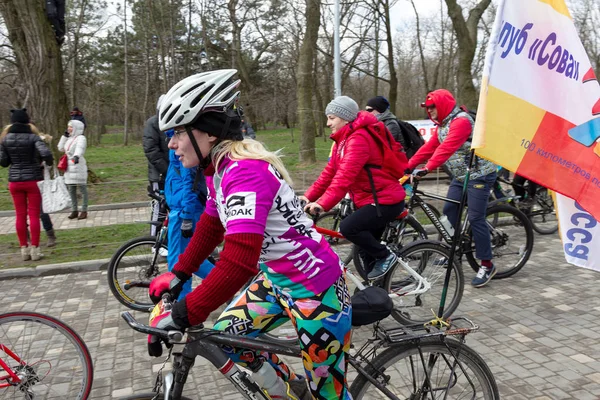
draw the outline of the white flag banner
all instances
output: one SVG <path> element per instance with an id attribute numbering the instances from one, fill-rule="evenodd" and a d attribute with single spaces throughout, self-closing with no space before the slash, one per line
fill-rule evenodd
<path id="1" fill-rule="evenodd" d="M 557 193 L 556 195 L 558 210 L 558 217 L 562 242 L 565 255 L 566 261 L 577 266 L 598 271 L 600 271 L 600 233 L 600 223 L 589 213 L 582 208 L 576 201 L 572 199 Z"/>

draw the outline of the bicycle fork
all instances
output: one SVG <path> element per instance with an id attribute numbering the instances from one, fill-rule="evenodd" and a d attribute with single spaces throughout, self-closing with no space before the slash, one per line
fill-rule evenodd
<path id="1" fill-rule="evenodd" d="M 193 365 L 196 356 L 203 357 L 216 367 L 236 388 L 246 399 L 253 400 L 272 400 L 261 388 L 253 378 L 251 374 L 241 370 L 233 361 L 224 354 L 222 349 L 217 344 L 200 341 L 196 342 L 189 343 L 184 347 L 183 352 L 174 354 L 174 364 L 173 371 L 166 374 L 163 382 L 164 394 L 164 400 L 176 400 L 181 398 L 182 392 L 189 373 Z"/>

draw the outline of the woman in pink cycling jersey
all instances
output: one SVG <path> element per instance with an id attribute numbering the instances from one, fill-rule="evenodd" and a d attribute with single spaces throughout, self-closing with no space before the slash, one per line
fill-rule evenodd
<path id="1" fill-rule="evenodd" d="M 237 70 L 220 70 L 190 76 L 173 86 L 162 101 L 158 115 L 160 130 L 174 129 L 175 133 L 169 144 L 186 168 L 199 165 L 204 168 L 209 194 L 206 210 L 199 220 L 190 243 L 172 270 L 156 278 L 150 286 L 150 294 L 156 302 L 166 290 L 175 295 L 217 245 L 224 241 L 224 248 L 214 268 L 201 284 L 181 301 L 173 305 L 172 311 L 163 313 L 152 320 L 151 325 L 164 329 L 181 329 L 202 323 L 212 311 L 232 297 L 252 277 L 258 273 L 260 261 L 264 275 L 252 283 L 232 302 L 215 323 L 215 329 L 253 337 L 278 327 L 291 317 L 299 336 L 308 383 L 313 396 L 320 399 L 344 398 L 348 396 L 345 380 L 346 356 L 350 346 L 351 306 L 340 260 L 324 238 L 313 229 L 313 223 L 304 213 L 290 185 L 291 180 L 278 156 L 269 152 L 257 141 L 243 138 L 240 128 L 241 117 L 235 107 L 240 81 L 232 79 Z M 294 375 L 276 355 L 240 353 L 231 350 L 231 358 L 240 364 L 252 366 L 257 357 L 269 362 L 283 381 L 292 383 L 295 393 L 306 384 L 304 379 Z M 160 344 L 151 339 L 150 352 L 156 354 L 161 351 Z"/>

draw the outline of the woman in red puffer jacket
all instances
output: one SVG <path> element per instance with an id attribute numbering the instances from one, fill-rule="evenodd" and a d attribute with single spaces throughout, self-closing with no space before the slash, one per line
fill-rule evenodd
<path id="1" fill-rule="evenodd" d="M 403 211 L 405 193 L 397 178 L 382 168 L 384 153 L 379 142 L 391 144 L 393 152 L 400 154 L 406 165 L 406 157 L 383 123 L 378 121 L 375 116 L 365 111 L 360 111 L 356 101 L 346 96 L 340 96 L 331 101 L 326 108 L 327 125 L 332 131 L 331 139 L 335 142 L 330 160 L 316 181 L 300 199 L 308 202 L 305 210 L 312 214 L 330 210 L 349 192 L 357 210 L 341 222 L 340 231 L 348 240 L 360 247 L 360 252 L 367 266 L 373 266 L 368 275 L 369 279 L 377 279 L 383 276 L 397 260 L 397 256 L 384 245 L 379 240 L 388 222 L 393 220 Z M 377 140 L 373 135 L 379 135 L 381 139 Z"/>

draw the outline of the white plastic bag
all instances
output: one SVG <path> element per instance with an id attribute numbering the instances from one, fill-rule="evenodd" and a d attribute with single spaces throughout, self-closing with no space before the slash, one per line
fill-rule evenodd
<path id="1" fill-rule="evenodd" d="M 52 213 L 60 211 L 71 206 L 71 201 L 69 193 L 63 177 L 58 174 L 58 170 L 54 166 L 54 179 L 50 179 L 49 167 L 44 167 L 44 180 L 37 183 L 42 196 L 42 209 L 44 213 Z"/>

